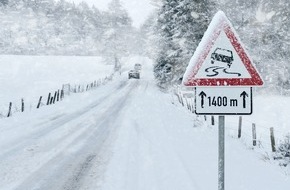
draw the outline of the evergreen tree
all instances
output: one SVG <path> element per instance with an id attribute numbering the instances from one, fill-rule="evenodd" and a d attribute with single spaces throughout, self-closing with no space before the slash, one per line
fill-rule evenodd
<path id="1" fill-rule="evenodd" d="M 156 25 L 156 29 L 159 34 L 159 51 L 156 60 L 156 64 L 154 68 L 154 73 L 159 86 L 166 88 L 170 85 L 177 84 L 179 83 L 188 63 L 204 33 L 209 23 L 212 13 L 212 3 L 208 0 L 199 1 L 199 0 L 191 1 L 193 0 L 163 0 L 163 3 L 158 13 L 158 20 Z"/>
<path id="2" fill-rule="evenodd" d="M 133 49 L 128 47 L 129 38 L 136 38 L 131 35 L 138 35 L 138 32 L 132 29 L 131 20 L 126 12 L 120 5 L 120 1 L 112 1 L 108 12 L 101 13 L 95 6 L 91 8 L 85 3 L 81 3 L 77 6 L 64 0 L 59 0 L 55 2 L 54 0 L 15 0 L 3 1 L 0 1 L 0 14 L 1 18 L 0 27 L 0 53 L 11 54 L 41 54 L 72 55 L 101 55 L 103 51 L 108 58 L 112 46 L 116 51 L 110 56 L 119 58 Z"/>
<path id="3" fill-rule="evenodd" d="M 289 32 L 290 22 L 286 19 L 289 15 L 290 6 L 287 0 L 276 2 L 268 0 L 255 0 L 251 1 L 243 0 L 235 1 L 227 0 L 222 4 L 220 4 L 220 8 L 224 11 L 232 22 L 242 40 L 249 52 L 265 81 L 265 87 L 274 92 L 280 91 L 281 88 L 289 88 L 289 71 L 288 60 L 290 55 L 289 44 L 284 42 L 289 41 Z"/>
<path id="4" fill-rule="evenodd" d="M 0 6 L 4 6 L 8 4 L 8 0 L 0 0 Z"/>
<path id="5" fill-rule="evenodd" d="M 157 12 L 155 11 L 153 11 L 148 17 L 145 21 L 141 26 L 139 30 L 141 35 L 141 39 L 143 44 L 143 54 L 149 57 L 154 60 L 157 56 L 156 54 L 158 47 L 157 49 L 157 44 L 159 43 L 155 43 L 158 41 L 155 29 L 156 25 Z"/>
<path id="6" fill-rule="evenodd" d="M 120 1 L 121 0 L 113 0 L 109 3 L 108 7 L 108 11 L 105 16 L 105 21 L 106 31 L 104 37 L 104 47 L 103 52 L 106 58 L 106 61 L 110 64 L 114 64 L 117 71 L 120 67 L 120 58 L 128 55 L 128 43 L 132 29 L 132 22 L 127 12 L 123 7 Z"/>
<path id="7" fill-rule="evenodd" d="M 262 23 L 262 32 L 260 32 L 261 40 L 259 51 L 259 59 L 262 64 L 265 71 L 267 86 L 283 94 L 283 89 L 289 89 L 290 73 L 289 74 L 290 67 L 289 63 L 290 53 L 290 37 L 289 33 L 290 27 L 290 23 L 289 19 L 290 13 L 290 2 L 286 0 L 282 0 L 277 2 L 274 2 L 267 0 L 261 2 L 259 6 L 259 12 L 263 15 L 265 19 Z"/>

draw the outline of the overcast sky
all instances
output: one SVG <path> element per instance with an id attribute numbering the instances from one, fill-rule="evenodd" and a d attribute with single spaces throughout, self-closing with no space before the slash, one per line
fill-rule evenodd
<path id="1" fill-rule="evenodd" d="M 129 14 L 133 20 L 133 24 L 135 27 L 139 27 L 145 20 L 150 13 L 154 8 L 150 3 L 150 0 L 121 0 L 121 3 L 122 1 L 124 7 L 127 9 Z M 83 1 L 84 1 L 88 3 L 88 5 L 96 5 L 94 6 L 101 10 L 106 10 L 107 8 L 107 6 L 110 1 L 111 0 L 66 0 L 71 2 L 73 1 L 77 4 Z"/>

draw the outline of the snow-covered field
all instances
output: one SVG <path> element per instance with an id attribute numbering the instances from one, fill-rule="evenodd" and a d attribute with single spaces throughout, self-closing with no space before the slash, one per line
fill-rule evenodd
<path id="1" fill-rule="evenodd" d="M 92 190 L 98 189 L 105 190 L 146 190 L 150 189 L 163 190 L 195 190 L 217 189 L 217 147 L 218 143 L 217 132 L 217 127 L 203 122 L 183 107 L 168 94 L 159 91 L 155 85 L 152 69 L 152 63 L 149 59 L 141 57 L 135 57 L 123 60 L 124 65 L 122 75 L 115 75 L 112 81 L 93 90 L 68 96 L 63 101 L 51 106 L 44 106 L 40 109 L 13 115 L 13 117 L 0 119 L 0 189 L 39 190 L 79 189 Z M 276 162 L 265 158 L 265 152 L 272 153 L 266 146 L 252 150 L 250 139 L 251 133 L 251 122 L 256 122 L 258 138 L 263 146 L 269 141 L 269 127 L 274 127 L 278 139 L 289 131 L 290 123 L 287 119 L 290 112 L 290 99 L 286 97 L 272 96 L 254 96 L 254 114 L 250 116 L 243 116 L 244 122 L 242 139 L 237 139 L 238 116 L 232 116 L 226 117 L 226 189 L 245 190 L 263 190 L 286 189 L 290 187 L 290 174 L 289 168 L 280 168 Z M 112 66 L 97 63 L 99 58 L 89 57 L 72 57 L 68 59 L 60 57 L 44 57 L 35 62 L 35 57 L 1 56 L 1 81 L 0 86 L 2 90 L 10 86 L 3 82 L 11 82 L 10 91 L 1 94 L 1 101 L 10 97 L 22 97 L 19 93 L 31 95 L 30 93 L 54 90 L 64 83 L 85 83 L 109 75 L 112 71 Z M 127 72 L 137 61 L 143 65 L 140 80 L 128 79 Z M 12 64 L 6 63 L 2 65 L 3 60 Z M 50 67 L 50 61 L 54 66 Z M 11 79 L 2 79 L 6 77 Z"/>
<path id="2" fill-rule="evenodd" d="M 271 152 L 270 129 L 272 126 L 274 129 L 274 134 L 277 147 L 280 143 L 285 140 L 285 135 L 290 135 L 290 122 L 289 118 L 290 108 L 290 97 L 274 96 L 269 96 L 266 95 L 262 96 L 253 96 L 253 114 L 249 116 L 243 116 L 243 121 L 242 136 L 248 146 L 252 148 L 252 124 L 255 123 L 257 132 L 257 143 L 263 151 Z M 230 133 L 236 137 L 237 137 L 238 121 L 238 116 L 229 116 L 228 119 L 228 130 L 233 132 Z"/>
<path id="3" fill-rule="evenodd" d="M 276 148 L 283 142 L 285 141 L 285 137 L 290 135 L 290 122 L 289 118 L 288 113 L 290 113 L 290 97 L 286 97 L 274 95 L 260 95 L 254 94 L 253 101 L 253 115 L 242 115 L 242 129 L 241 140 L 247 147 L 252 148 L 256 148 L 257 151 L 263 152 L 266 154 L 271 154 L 270 128 L 274 128 L 274 135 L 276 144 Z M 226 122 L 226 128 L 228 135 L 234 138 L 238 138 L 239 116 L 227 115 L 229 116 L 225 116 Z M 253 147 L 252 125 L 255 124 L 256 128 L 257 138 L 257 146 Z M 214 122 L 215 127 L 218 127 L 218 116 L 214 116 Z M 207 124 L 211 127 L 211 116 L 207 116 Z M 193 103 L 194 101 L 193 99 L 189 100 L 188 98 L 188 102 Z M 199 116 L 201 120 L 205 120 L 203 116 Z"/>
<path id="4" fill-rule="evenodd" d="M 27 107 L 37 104 L 40 95 L 47 99 L 48 93 L 62 88 L 62 84 L 70 84 L 72 85 L 77 84 L 85 85 L 94 81 L 110 75 L 113 71 L 113 65 L 108 65 L 103 62 L 102 58 L 98 57 L 57 56 L 26 56 L 4 55 L 0 55 L 0 92 L 1 90 L 0 99 L 0 113 L 6 115 L 8 111 L 8 103 L 11 102 L 20 108 L 21 98 L 24 98 Z"/>

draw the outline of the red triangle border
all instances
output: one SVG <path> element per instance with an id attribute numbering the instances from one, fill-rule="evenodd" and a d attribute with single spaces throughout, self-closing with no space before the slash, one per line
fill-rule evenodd
<path id="1" fill-rule="evenodd" d="M 186 86 L 263 86 L 263 81 L 259 74 L 253 65 L 245 50 L 241 44 L 236 36 L 235 30 L 231 26 L 225 15 L 223 13 L 223 18 L 219 20 L 219 23 L 215 26 L 213 34 L 207 39 L 206 45 L 204 51 L 200 54 L 198 56 L 197 62 L 194 67 L 192 72 L 189 76 L 183 83 Z M 195 78 L 195 77 L 205 60 L 213 46 L 220 34 L 222 30 L 224 31 L 241 60 L 251 77 L 252 78 Z"/>

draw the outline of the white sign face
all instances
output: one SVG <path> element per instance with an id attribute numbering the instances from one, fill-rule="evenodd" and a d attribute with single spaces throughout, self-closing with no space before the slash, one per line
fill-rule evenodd
<path id="1" fill-rule="evenodd" d="M 251 78 L 251 76 L 243 63 L 240 58 L 235 49 L 223 30 L 222 30 L 218 38 L 217 38 L 210 51 L 196 75 L 195 77 L 198 78 Z"/>
<path id="2" fill-rule="evenodd" d="M 252 87 L 197 87 L 195 93 L 195 113 L 201 115 L 248 115 L 252 114 Z"/>

